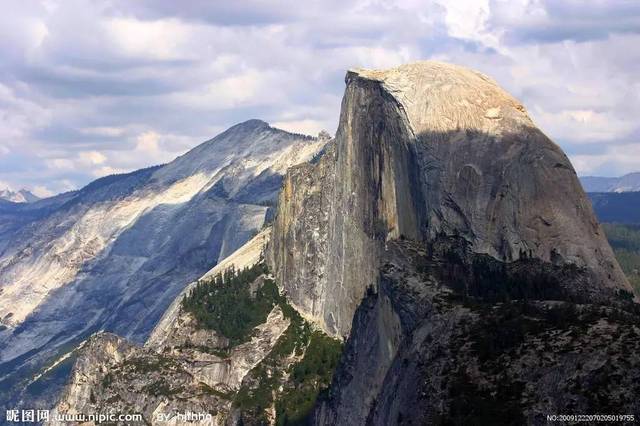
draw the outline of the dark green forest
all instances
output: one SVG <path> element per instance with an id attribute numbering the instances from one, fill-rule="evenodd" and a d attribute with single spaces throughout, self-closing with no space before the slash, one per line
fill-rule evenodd
<path id="1" fill-rule="evenodd" d="M 274 306 L 279 305 L 285 317 L 290 320 L 290 324 L 267 357 L 252 370 L 236 396 L 234 404 L 243 410 L 242 417 L 246 424 L 266 424 L 266 410 L 273 405 L 276 411 L 276 424 L 281 425 L 291 425 L 304 424 L 320 393 L 328 388 L 342 352 L 342 343 L 313 328 L 279 293 L 276 282 L 269 277 L 265 264 L 261 262 L 253 266 L 241 270 L 229 269 L 197 284 L 182 301 L 182 308 L 194 316 L 198 327 L 215 330 L 229 339 L 232 346 L 248 341 L 255 326 L 263 323 Z"/>
<path id="2" fill-rule="evenodd" d="M 610 244 L 621 267 L 636 290 L 640 292 L 640 225 L 626 225 L 610 223 L 604 223 L 603 226 Z"/>
<path id="3" fill-rule="evenodd" d="M 278 302 L 280 298 L 276 284 L 273 280 L 265 279 L 263 284 L 252 293 L 250 285 L 266 271 L 263 263 L 259 263 L 251 267 L 240 270 L 230 269 L 218 274 L 209 281 L 198 282 L 188 295 L 183 299 L 182 304 L 184 310 L 192 314 L 201 328 L 216 330 L 229 339 L 231 347 L 247 341 L 253 328 L 265 321 L 269 313 Z"/>

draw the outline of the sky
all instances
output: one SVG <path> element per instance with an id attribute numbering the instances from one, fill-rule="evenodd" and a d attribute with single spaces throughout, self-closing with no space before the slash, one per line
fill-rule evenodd
<path id="1" fill-rule="evenodd" d="M 409 0 L 237 1 L 174 0 L 34 1 L 4 2 L 0 25 L 0 187 L 28 188 L 41 197 L 79 188 L 98 177 L 167 162 L 236 123 L 257 117 L 286 130 L 316 135 L 322 129 L 335 133 L 346 70 L 353 67 L 386 68 L 417 60 L 435 59 L 467 66 L 488 74 L 523 103 L 538 126 L 567 152 L 579 175 L 617 176 L 640 169 L 640 1 L 523 0 L 417 1 Z"/>

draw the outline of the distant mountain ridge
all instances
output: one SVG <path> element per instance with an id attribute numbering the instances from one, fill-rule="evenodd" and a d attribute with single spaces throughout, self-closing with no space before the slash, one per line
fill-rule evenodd
<path id="1" fill-rule="evenodd" d="M 637 225 L 640 224 L 640 191 L 616 193 L 608 192 L 592 192 L 587 194 L 592 202 L 593 208 L 599 221 L 605 223 L 613 223 Z"/>
<path id="2" fill-rule="evenodd" d="M 589 176 L 579 177 L 585 192 L 625 192 L 640 191 L 640 172 L 633 172 L 620 177 L 603 177 Z"/>
<path id="3" fill-rule="evenodd" d="M 41 199 L 28 190 L 24 189 L 21 189 L 17 191 L 13 191 L 8 188 L 0 189 L 0 200 L 3 200 L 15 203 L 32 203 Z"/>

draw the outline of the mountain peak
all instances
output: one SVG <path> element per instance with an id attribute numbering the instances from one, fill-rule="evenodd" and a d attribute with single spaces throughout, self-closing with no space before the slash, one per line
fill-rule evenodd
<path id="1" fill-rule="evenodd" d="M 53 417 L 73 412 L 130 410 L 166 420 L 185 409 L 217 413 L 211 422 L 253 424 L 297 419 L 313 425 L 422 423 L 428 418 L 467 424 L 471 419 L 507 416 L 511 423 L 534 422 L 571 400 L 580 412 L 597 412 L 603 403 L 619 412 L 636 412 L 637 403 L 628 398 L 640 372 L 640 356 L 620 357 L 625 348 L 640 344 L 640 337 L 627 332 L 637 325 L 629 300 L 634 296 L 616 262 L 566 155 L 530 122 L 516 100 L 483 75 L 454 65 L 424 62 L 384 71 L 349 72 L 336 138 L 323 132 L 315 138 L 275 129 L 259 119 L 240 123 L 160 169 L 180 199 L 157 196 L 142 205 L 144 214 L 133 226 L 122 218 L 122 209 L 107 208 L 125 228 L 124 243 L 109 250 L 88 249 L 118 256 L 104 265 L 92 263 L 99 300 L 119 284 L 127 291 L 120 296 L 145 307 L 177 279 L 166 272 L 199 267 L 200 274 L 172 286 L 184 290 L 170 305 L 143 348 L 110 334 L 100 334 L 83 347 Z M 129 332 L 144 316 L 140 308 L 109 312 L 105 328 Z M 139 263 L 142 251 L 151 257 L 140 270 L 139 292 L 132 296 L 122 272 Z M 623 377 L 619 387 L 602 386 L 602 362 L 607 362 L 607 376 Z M 229 250 L 234 241 L 247 240 L 260 227 L 263 231 L 237 250 Z M 43 333 L 22 333 L 26 339 L 51 334 L 49 314 Z M 270 230 L 262 228 L 272 206 L 277 210 Z M 89 215 L 100 224 L 115 222 L 101 213 Z M 212 270 L 205 267 L 212 250 L 218 263 Z M 184 206 L 184 190 L 199 194 Z M 298 405 L 301 388 L 308 403 Z M 84 241 L 109 241 L 108 235 L 98 237 Z M 109 265 L 112 283 L 103 278 Z M 560 389 L 555 383 L 578 383 Z M 256 191 L 280 198 L 258 197 Z M 133 406 L 126 398 L 135 392 Z M 241 310 L 215 308 L 241 306 Z"/>
<path id="2" fill-rule="evenodd" d="M 617 291 L 632 291 L 608 244 L 566 155 L 532 123 L 521 104 L 492 80 L 478 72 L 454 65 L 425 61 L 385 70 L 352 70 L 347 72 L 345 93 L 335 143 L 315 166 L 292 169 L 281 193 L 268 257 L 272 270 L 292 299 L 292 304 L 334 336 L 349 334 L 355 309 L 371 284 L 377 281 L 376 270 L 389 239 L 406 239 L 433 245 L 449 238 L 463 240 L 465 250 L 506 264 L 527 258 L 549 265 L 572 265 L 584 270 L 589 277 L 563 281 L 558 291 L 592 300 L 610 300 Z M 297 235 L 320 235 L 308 242 Z M 307 271 L 318 271 L 314 281 Z"/>
<path id="3" fill-rule="evenodd" d="M 230 129 L 235 129 L 233 128 L 239 127 L 247 129 L 253 129 L 266 128 L 270 127 L 269 123 L 266 122 L 260 119 L 250 119 L 243 122 L 237 124 L 231 127 Z"/>
<path id="4" fill-rule="evenodd" d="M 171 162 L 153 175 L 160 180 L 173 182 L 177 179 L 201 173 L 209 174 L 228 166 L 228 159 L 233 158 L 251 159 L 258 173 L 264 171 L 261 167 L 268 167 L 271 171 L 283 174 L 289 165 L 292 158 L 312 158 L 315 153 L 320 150 L 326 141 L 317 139 L 310 136 L 293 133 L 271 127 L 267 122 L 257 119 L 252 119 L 234 125 L 213 138 L 202 143 Z"/>
<path id="5" fill-rule="evenodd" d="M 40 198 L 28 190 L 24 189 L 21 189 L 17 191 L 14 191 L 9 188 L 0 189 L 0 199 L 16 203 L 31 203 L 39 200 Z"/>
<path id="6" fill-rule="evenodd" d="M 583 187 L 586 192 L 629 192 L 640 191 L 640 172 L 635 172 L 633 173 L 629 173 L 620 177 L 608 177 L 586 176 L 580 178 Z"/>

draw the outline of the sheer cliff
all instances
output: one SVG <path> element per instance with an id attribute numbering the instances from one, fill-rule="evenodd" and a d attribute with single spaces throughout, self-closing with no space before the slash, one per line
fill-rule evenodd
<path id="1" fill-rule="evenodd" d="M 185 286 L 242 245 L 260 230 L 273 207 L 287 167 L 312 159 L 327 140 L 284 132 L 258 120 L 250 120 L 231 128 L 167 164 L 122 175 L 109 176 L 94 181 L 81 190 L 30 203 L 3 205 L 0 211 L 0 402 L 27 400 L 32 397 L 56 394 L 53 390 L 64 378 L 64 374 L 55 382 L 33 383 L 42 366 L 49 366 L 88 336 L 100 330 L 112 331 L 135 342 L 142 343 L 170 304 Z"/>
<path id="2" fill-rule="evenodd" d="M 387 240 L 403 237 L 429 243 L 441 235 L 458 235 L 471 244 L 471 250 L 509 263 L 526 256 L 552 264 L 572 264 L 584 269 L 589 279 L 561 284 L 566 293 L 587 301 L 607 300 L 619 290 L 632 291 L 616 261 L 570 163 L 563 151 L 536 128 L 521 104 L 484 75 L 461 67 L 435 62 L 419 62 L 384 71 L 349 70 L 336 139 L 317 164 L 300 166 L 287 173 L 267 259 L 292 304 L 330 333 L 347 337 L 354 312 L 368 286 L 376 285 L 376 268 Z"/>

